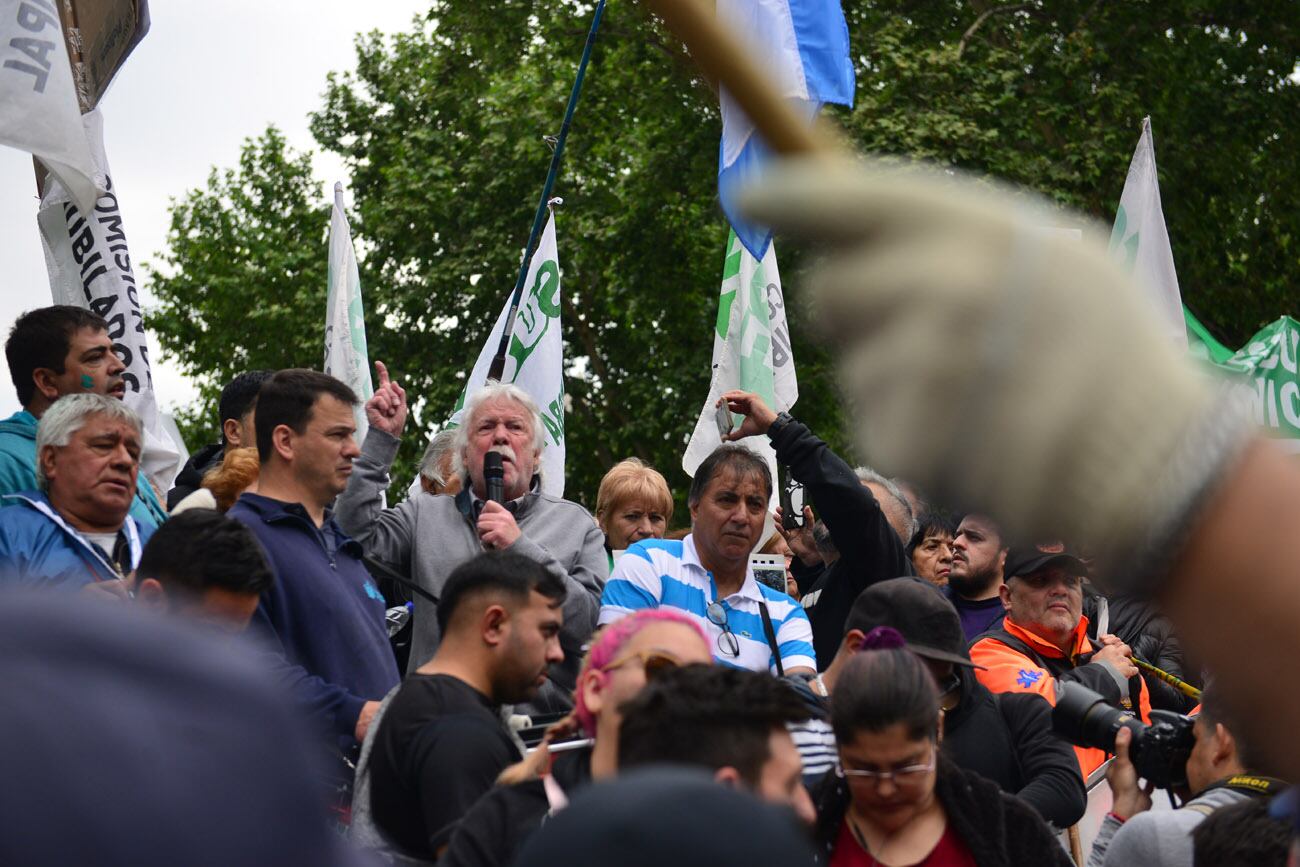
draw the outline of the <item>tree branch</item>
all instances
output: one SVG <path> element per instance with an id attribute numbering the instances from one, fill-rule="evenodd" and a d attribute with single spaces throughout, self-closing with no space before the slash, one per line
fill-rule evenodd
<path id="1" fill-rule="evenodd" d="M 980 14 L 965 32 L 959 41 L 956 52 L 956 59 L 960 59 L 969 41 L 986 21 L 994 15 L 1002 13 L 1013 13 L 1023 11 L 1036 11 L 1036 5 L 1032 3 L 1020 3 L 1011 5 L 991 7 Z"/>

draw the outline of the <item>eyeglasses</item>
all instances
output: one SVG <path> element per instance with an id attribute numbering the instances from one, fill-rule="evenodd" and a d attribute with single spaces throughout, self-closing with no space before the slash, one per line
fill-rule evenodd
<path id="1" fill-rule="evenodd" d="M 838 775 L 849 780 L 858 779 L 878 785 L 887 779 L 900 787 L 919 783 L 926 775 L 935 769 L 937 761 L 937 753 L 933 752 L 929 763 L 912 765 L 889 771 L 879 771 L 839 768 L 837 771 Z"/>
<path id="2" fill-rule="evenodd" d="M 617 669 L 635 660 L 639 660 L 648 679 L 652 678 L 664 670 L 680 667 L 681 663 L 679 659 L 666 651 L 650 650 L 633 651 L 618 658 L 600 669 L 607 672 Z"/>
<path id="3" fill-rule="evenodd" d="M 727 610 L 720 602 L 715 601 L 706 606 L 706 616 L 710 623 L 719 627 L 723 630 L 719 635 L 717 641 L 718 649 L 723 653 L 732 657 L 739 657 L 740 651 L 739 641 L 729 626 Z"/>

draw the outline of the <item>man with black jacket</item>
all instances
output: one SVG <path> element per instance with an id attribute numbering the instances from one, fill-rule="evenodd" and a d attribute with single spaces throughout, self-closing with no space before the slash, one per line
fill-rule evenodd
<path id="1" fill-rule="evenodd" d="M 925 660 L 940 687 L 943 710 L 942 752 L 957 765 L 995 782 L 1003 791 L 1017 795 L 1057 828 L 1077 823 L 1086 808 L 1086 794 L 1071 746 L 1052 732 L 1050 705 L 1039 696 L 1013 693 L 993 694 L 975 678 L 974 665 L 964 651 L 965 642 L 957 612 L 936 588 L 916 578 L 903 577 L 876 583 L 862 593 L 852 607 L 839 651 L 821 679 L 826 691 L 832 695 L 837 677 L 871 631 L 884 626 L 899 631 L 909 649 Z"/>
<path id="2" fill-rule="evenodd" d="M 1187 672 L 1183 649 L 1170 620 L 1158 611 L 1150 602 L 1131 595 L 1100 595 L 1089 585 L 1084 588 L 1084 611 L 1091 623 L 1090 638 L 1102 633 L 1112 633 L 1131 648 L 1133 656 L 1198 687 L 1199 680 Z M 1196 701 L 1163 680 L 1143 670 L 1141 674 L 1149 694 L 1152 708 L 1187 713 L 1196 705 Z"/>
<path id="3" fill-rule="evenodd" d="M 814 649 L 819 660 L 830 660 L 839 648 L 846 620 L 857 596 L 867 587 L 879 580 L 914 574 L 905 541 L 891 524 L 871 488 L 861 482 L 854 470 L 806 427 L 786 413 L 775 414 L 757 394 L 734 390 L 721 396 L 731 411 L 745 416 L 743 423 L 727 437 L 732 441 L 755 435 L 768 435 L 778 459 L 813 500 L 839 554 L 803 596 L 801 602 L 812 626 Z M 904 499 L 898 511 L 910 510 Z"/>
<path id="4" fill-rule="evenodd" d="M 275 373 L 271 370 L 252 370 L 239 374 L 222 389 L 219 402 L 220 441 L 202 447 L 189 457 L 166 497 L 168 510 L 200 487 L 204 476 L 212 470 L 220 467 L 226 454 L 233 449 L 255 446 L 254 410 L 258 393 L 262 385 Z"/>

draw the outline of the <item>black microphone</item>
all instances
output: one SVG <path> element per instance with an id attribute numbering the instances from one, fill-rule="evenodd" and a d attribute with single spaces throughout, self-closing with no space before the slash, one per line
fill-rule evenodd
<path id="1" fill-rule="evenodd" d="M 504 505 L 504 476 L 503 459 L 501 453 L 493 451 L 485 454 L 484 460 L 483 473 L 485 481 L 487 500 L 496 502 Z"/>

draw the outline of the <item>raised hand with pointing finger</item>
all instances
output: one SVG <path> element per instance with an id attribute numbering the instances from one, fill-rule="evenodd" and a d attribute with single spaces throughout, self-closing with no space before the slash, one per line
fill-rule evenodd
<path id="1" fill-rule="evenodd" d="M 408 414 L 408 408 L 404 389 L 395 381 L 390 379 L 387 369 L 383 362 L 375 361 L 375 369 L 378 382 L 374 394 L 365 404 L 367 420 L 371 428 L 376 428 L 394 437 L 400 437 Z"/>

